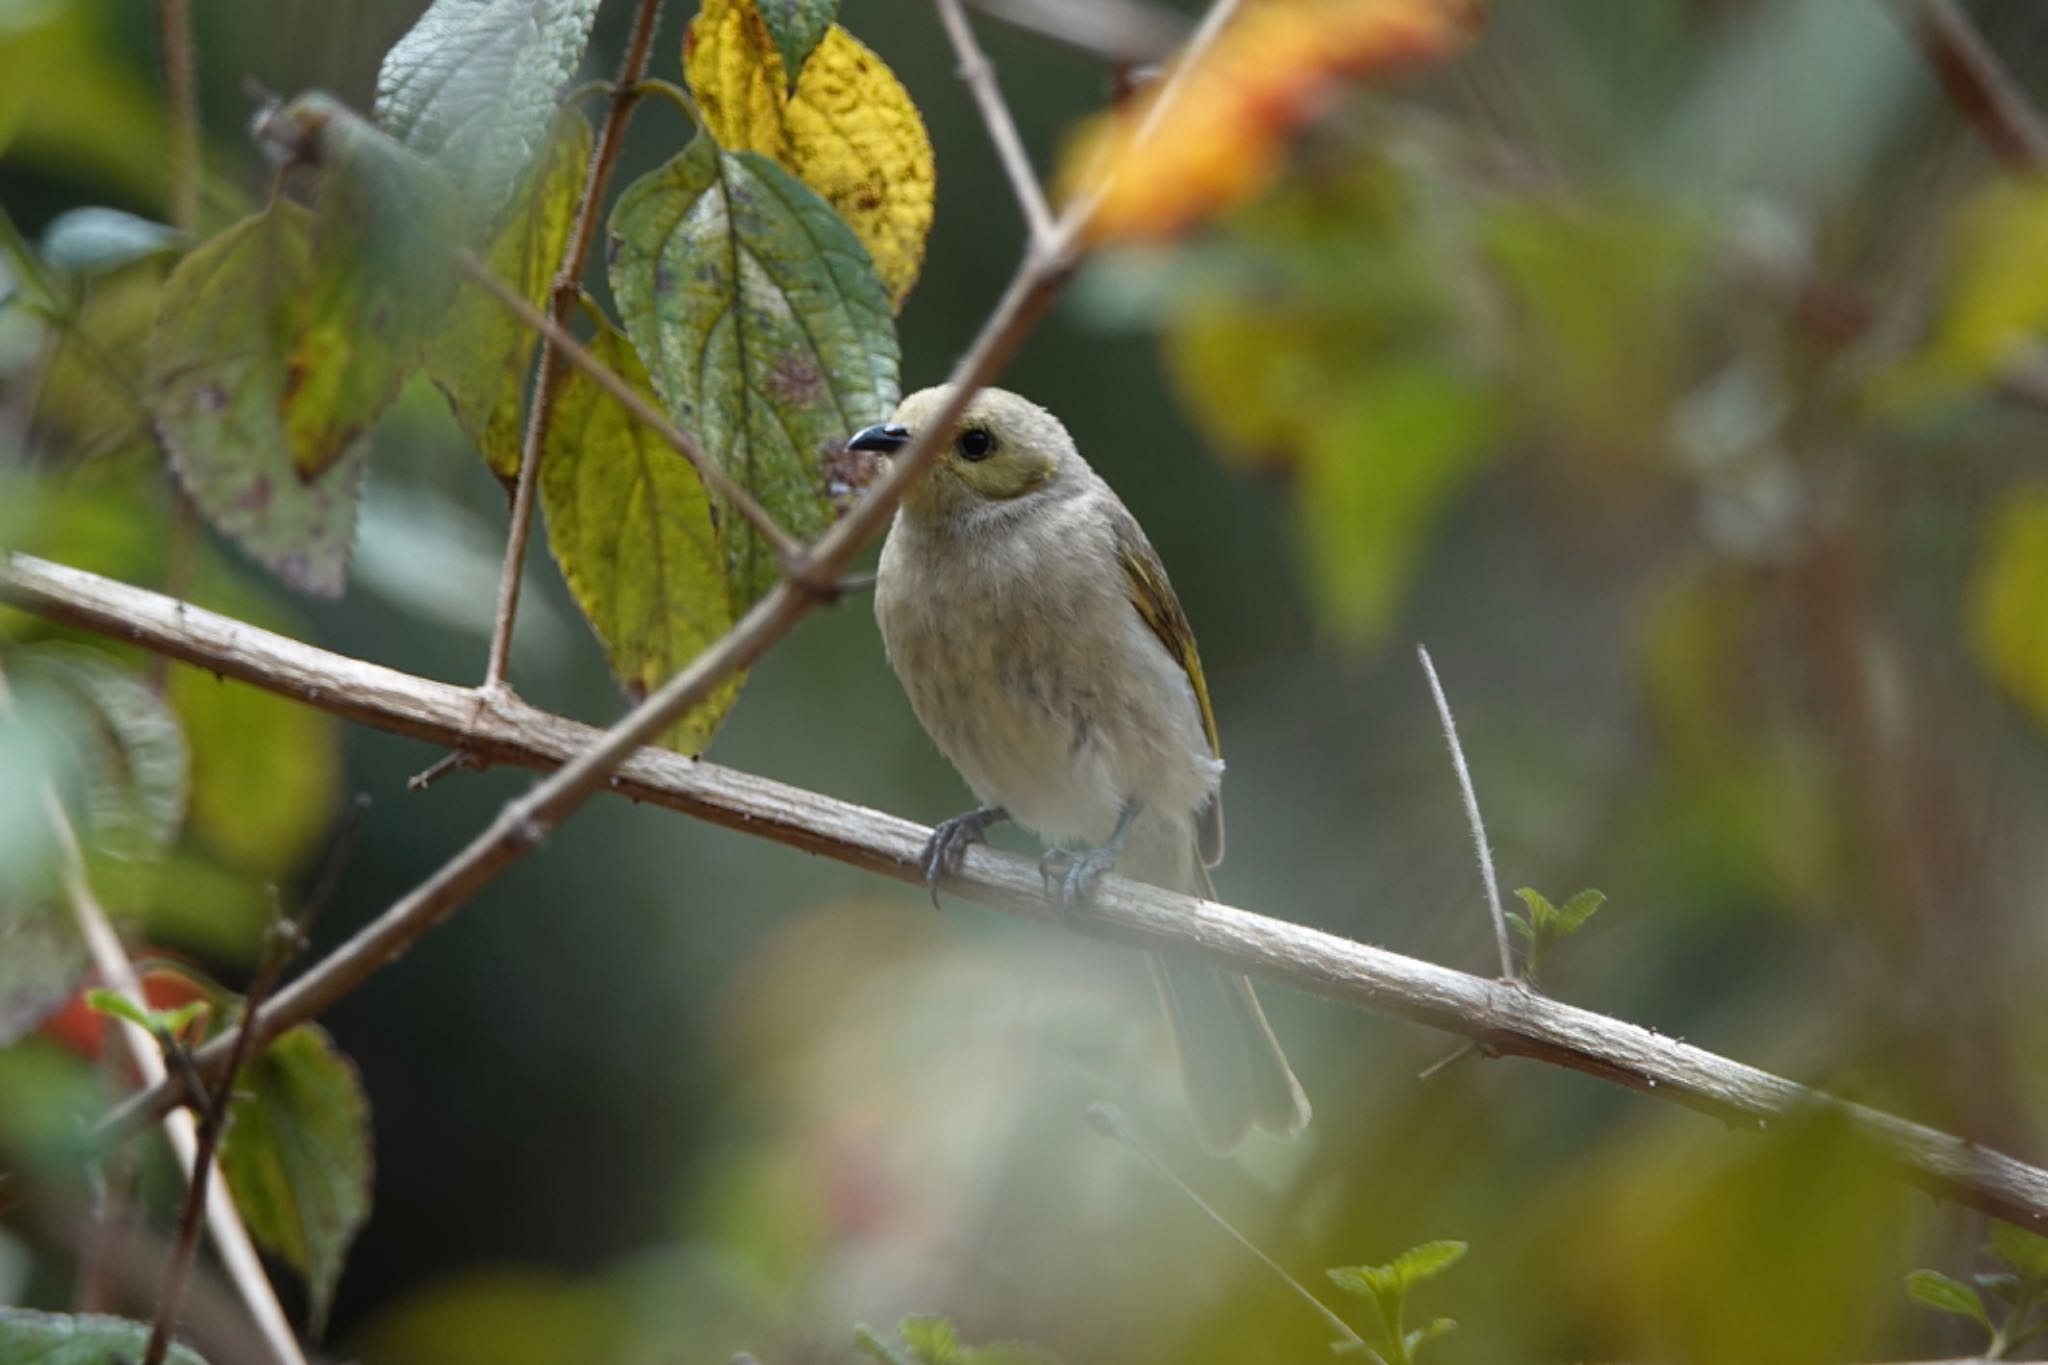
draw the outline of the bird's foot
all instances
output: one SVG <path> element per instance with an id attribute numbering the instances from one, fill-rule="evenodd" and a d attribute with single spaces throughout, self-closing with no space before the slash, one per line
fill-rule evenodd
<path id="1" fill-rule="evenodd" d="M 1060 848 L 1050 849 L 1041 859 L 1040 870 L 1047 897 L 1064 911 L 1092 904 L 1096 888 L 1102 877 L 1114 869 L 1122 853 L 1127 836 L 1140 808 L 1134 799 L 1124 805 L 1112 834 L 1102 845 L 1075 852 Z"/>
<path id="2" fill-rule="evenodd" d="M 941 879 L 958 874 L 968 847 L 985 842 L 987 828 L 1008 818 L 1006 811 L 998 807 L 984 807 L 947 820 L 936 826 L 920 855 L 920 869 L 935 909 L 940 908 L 938 889 Z"/>

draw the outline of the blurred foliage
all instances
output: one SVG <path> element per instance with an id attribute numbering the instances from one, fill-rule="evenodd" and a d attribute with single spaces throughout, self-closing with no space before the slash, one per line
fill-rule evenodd
<path id="1" fill-rule="evenodd" d="M 1188 107 L 1127 158 L 1098 251 L 1004 380 L 1055 408 L 1146 524 L 1196 625 L 1232 764 L 1230 901 L 1482 970 L 1493 950 L 1435 724 L 1401 642 L 1425 636 L 1444 664 L 1507 885 L 1603 886 L 1618 902 L 1543 963 L 1546 990 L 2036 1160 L 2043 1150 L 2048 779 L 2048 513 L 2040 486 L 2043 191 L 1987 153 L 1885 8 L 1826 0 L 1644 0 L 1625 6 L 1265 0 L 1188 81 Z M 1460 1325 L 1424 1358 L 1806 1362 L 2040 1350 L 2038 1245 L 1973 1217 L 1914 1197 L 1834 1118 L 1804 1115 L 1751 1134 L 1537 1067 L 1466 1062 L 1420 1081 L 1441 1040 L 1268 993 L 1318 1113 L 1305 1139 L 1207 1163 L 1184 1135 L 1167 1047 L 1127 954 L 966 910 L 943 917 L 865 876 L 665 813 L 596 807 L 324 1023 L 251 1071 L 241 1193 L 267 1181 L 265 1239 L 333 1297 L 335 1353 L 370 1364 L 860 1360 L 850 1323 L 903 1323 L 883 1351 L 966 1360 L 1012 1339 L 1065 1359 L 1246 1365 L 1323 1356 L 1329 1327 L 1080 1119 L 1110 1095 L 1191 1185 L 1295 1275 L 1457 1228 L 1471 1247 L 1427 1295 Z M 461 244 L 544 305 L 589 153 L 558 97 L 617 68 L 633 7 L 474 0 L 197 10 L 206 175 L 200 241 L 171 234 L 153 8 L 139 0 L 25 0 L 0 9 L 0 542 L 430 677 L 475 680 L 535 346 L 446 256 Z M 641 100 L 607 204 L 618 252 L 582 280 L 682 427 L 802 534 L 834 514 L 823 449 L 950 365 L 1007 278 L 1022 227 L 938 24 L 901 0 L 685 0 L 665 8 L 651 75 L 688 84 L 708 133 L 658 96 Z M 408 792 L 431 750 L 0 607 L 0 1141 L 5 1197 L 82 1196 L 101 1173 L 84 1135 L 125 1075 L 99 1048 L 41 791 L 48 782 L 81 832 L 93 886 L 153 965 L 150 1009 L 205 998 L 226 1019 L 277 898 L 294 901 L 347 785 L 379 796 L 321 936 L 348 934 L 466 842 L 526 778 L 466 773 Z M 684 659 L 773 573 L 682 463 L 570 372 L 541 486 L 554 564 L 535 558 L 513 681 L 533 702 L 599 722 Z M 714 757 L 920 819 L 963 799 L 889 679 L 862 607 L 820 614 L 751 672 Z M 974 15 L 1037 162 L 1079 176 L 1147 117 L 1103 63 Z M 77 1254 L 12 1203 L 0 1210 L 0 1298 L 68 1306 Z M 2020 0 L 1969 7 L 2024 92 L 2048 92 L 2048 15 Z M 301 157 L 283 176 L 249 137 L 244 80 L 323 96 L 272 126 Z M 339 592 L 355 540 L 361 593 L 280 607 L 264 577 Z M 152 1145 L 138 1196 L 162 1226 L 177 1188 Z M 1583 917 L 1579 900 L 1526 903 L 1532 937 Z M 6 1309 L 0 1331 L 97 1329 Z M 1376 1305 L 1402 1262 L 1349 1269 Z M 633 371 L 614 331 L 571 320 Z M 580 609 L 598 639 L 544 628 Z"/>

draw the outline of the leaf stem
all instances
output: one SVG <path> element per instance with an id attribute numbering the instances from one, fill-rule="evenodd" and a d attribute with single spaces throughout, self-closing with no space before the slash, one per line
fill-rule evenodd
<path id="1" fill-rule="evenodd" d="M 557 327 L 565 327 L 581 291 L 581 281 L 603 209 L 604 198 L 622 146 L 624 135 L 649 59 L 662 0 L 641 0 L 605 120 L 592 149 L 577 214 L 553 283 L 550 316 Z M 538 469 L 564 372 L 561 354 L 551 337 L 543 334 L 512 509 L 484 685 L 491 692 L 504 687 L 534 509 Z"/>
<path id="2" fill-rule="evenodd" d="M 1502 980 L 1519 980 L 1489 843 L 1471 775 L 1459 738 L 1451 709 L 1427 648 L 1418 643 L 1417 654 L 1428 683 L 1452 759 L 1487 897 L 1498 947 Z"/>

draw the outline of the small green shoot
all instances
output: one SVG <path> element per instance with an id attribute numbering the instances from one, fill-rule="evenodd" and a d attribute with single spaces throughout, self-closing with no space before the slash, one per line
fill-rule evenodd
<path id="1" fill-rule="evenodd" d="M 1910 1298 L 1937 1311 L 1974 1321 L 1990 1335 L 1982 1353 L 1986 1359 L 2003 1359 L 2048 1329 L 2048 1239 L 2009 1224 L 1995 1222 L 1983 1251 L 2003 1268 L 1973 1275 L 1974 1287 L 1931 1269 L 1918 1269 L 1906 1276 L 1905 1289 Z M 1987 1294 L 1997 1307 L 1998 1317 L 1994 1321 L 1993 1306 L 1985 1301 Z"/>
<path id="2" fill-rule="evenodd" d="M 1381 1339 L 1376 1346 L 1362 1347 L 1352 1342 L 1334 1343 L 1332 1349 L 1339 1353 L 1366 1353 L 1383 1365 L 1414 1365 L 1422 1346 L 1455 1329 L 1455 1320 L 1441 1317 L 1413 1330 L 1404 1326 L 1408 1293 L 1413 1287 L 1442 1273 L 1465 1255 L 1469 1244 L 1456 1240 L 1436 1240 L 1413 1247 L 1384 1265 L 1336 1267 L 1326 1273 L 1341 1290 L 1372 1302 L 1380 1319 Z"/>
<path id="3" fill-rule="evenodd" d="M 1581 889 L 1558 908 L 1534 888 L 1522 887 L 1515 892 L 1528 908 L 1528 916 L 1510 910 L 1506 919 L 1524 942 L 1524 967 L 1526 975 L 1533 981 L 1537 976 L 1543 954 L 1556 943 L 1580 930 L 1605 903 L 1605 893 L 1593 888 Z"/>
<path id="4" fill-rule="evenodd" d="M 86 994 L 86 1004 L 96 1012 L 133 1023 L 158 1038 L 180 1039 L 201 1019 L 211 1012 L 212 1002 L 205 999 L 191 1000 L 173 1009 L 149 1009 L 112 990 L 97 987 Z"/>
<path id="5" fill-rule="evenodd" d="M 882 1339 L 866 1324 L 857 1325 L 854 1332 L 855 1345 L 863 1354 L 885 1365 L 1061 1365 L 1057 1357 L 1045 1349 L 1018 1341 L 998 1341 L 978 1346 L 964 1346 L 951 1319 L 937 1315 L 916 1315 L 902 1319 L 897 1330 L 905 1346 L 899 1347 Z"/>

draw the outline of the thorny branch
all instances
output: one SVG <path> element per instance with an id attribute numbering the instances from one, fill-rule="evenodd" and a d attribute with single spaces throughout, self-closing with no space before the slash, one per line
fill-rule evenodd
<path id="1" fill-rule="evenodd" d="M 1113 941 L 1186 952 L 1330 1000 L 1471 1038 L 1488 1054 L 1522 1056 L 1585 1073 L 1750 1129 L 1822 1106 L 1834 1110 L 1886 1155 L 1902 1178 L 1951 1200 L 2036 1229 L 2048 1230 L 2048 1171 L 1939 1131 L 1833 1097 L 1639 1026 L 1555 1001 L 1520 985 L 1463 973 L 1305 927 L 1111 877 L 1103 883 L 1095 910 L 1072 926 Z M 309 703 L 351 720 L 442 746 L 467 740 L 482 761 L 548 769 L 586 761 L 601 737 L 590 728 L 508 698 L 479 712 L 476 692 L 334 654 L 150 592 L 18 554 L 0 561 L 0 600 Z M 655 748 L 624 758 L 608 785 L 622 795 L 917 885 L 926 827 L 816 793 Z M 376 925 L 277 995 L 260 1033 L 266 1036 L 315 1015 L 375 970 L 381 945 Z M 954 887 L 962 898 L 1057 925 L 1068 921 L 1045 901 L 1036 864 L 982 847 L 970 851 Z M 181 1101 L 181 1087 L 160 1083 L 114 1112 L 102 1131 L 124 1132 Z M 218 1041 L 197 1055 L 202 1068 L 220 1063 Z"/>

